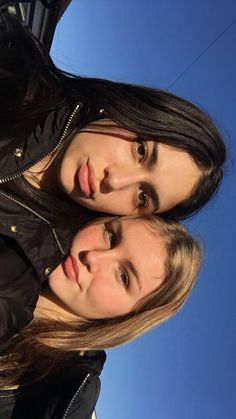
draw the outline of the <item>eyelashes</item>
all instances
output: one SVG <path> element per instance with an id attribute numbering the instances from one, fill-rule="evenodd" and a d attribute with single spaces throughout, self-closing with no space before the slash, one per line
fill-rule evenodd
<path id="1" fill-rule="evenodd" d="M 139 187 L 138 200 L 138 207 L 141 208 L 146 208 L 148 206 L 149 198 L 148 194 L 145 191 L 143 187 Z"/>
<path id="2" fill-rule="evenodd" d="M 111 249 L 115 247 L 119 241 L 119 236 L 114 230 L 112 226 L 112 223 L 106 222 L 108 223 L 104 223 L 104 229 L 106 242 L 108 243 L 109 247 L 109 249 Z M 122 285 L 123 286 L 127 289 L 129 285 L 130 281 L 129 276 L 127 272 L 124 268 L 119 267 L 118 270 L 118 278 Z"/>
<path id="3" fill-rule="evenodd" d="M 109 246 L 109 249 L 114 248 L 117 243 L 117 236 L 113 228 L 111 223 L 107 222 L 108 223 L 104 223 L 104 226 L 105 238 Z"/>
<path id="4" fill-rule="evenodd" d="M 127 289 L 129 285 L 129 277 L 126 271 L 127 270 L 121 269 L 120 270 L 120 279 L 122 283 L 123 286 Z"/>
<path id="5" fill-rule="evenodd" d="M 135 148 L 135 152 L 137 160 L 139 164 L 142 164 L 147 160 L 148 156 L 148 147 L 146 141 L 142 140 L 143 139 L 138 139 L 136 142 Z M 138 202 L 137 207 L 141 209 L 145 208 L 148 206 L 149 200 L 149 196 L 144 187 L 140 185 L 138 193 Z"/>
<path id="6" fill-rule="evenodd" d="M 146 159 L 148 154 L 148 150 L 147 143 L 144 141 L 140 139 L 141 140 L 136 141 L 136 152 L 137 158 L 139 163 L 143 163 Z"/>

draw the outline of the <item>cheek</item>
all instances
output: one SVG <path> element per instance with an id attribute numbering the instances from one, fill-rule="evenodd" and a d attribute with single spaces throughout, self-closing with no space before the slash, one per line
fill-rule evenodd
<path id="1" fill-rule="evenodd" d="M 92 209 L 112 215 L 125 215 L 130 214 L 133 212 L 135 204 L 133 204 L 132 197 L 129 190 L 119 190 L 117 191 L 110 192 L 106 194 L 101 193 L 97 196 L 95 201 L 91 201 L 90 209 Z M 85 204 L 86 206 L 86 201 Z"/>
<path id="2" fill-rule="evenodd" d="M 75 138 L 73 141 L 68 144 L 62 158 L 61 164 L 61 168 L 69 168 L 69 165 L 76 163 L 77 159 L 79 158 L 80 152 L 80 146 L 78 138 Z"/>
<path id="3" fill-rule="evenodd" d="M 117 163 L 121 164 L 127 160 L 127 158 L 130 158 L 130 154 L 131 146 L 130 142 L 114 137 L 104 136 L 99 138 L 99 140 L 95 141 L 90 148 L 92 160 L 97 156 L 100 158 L 97 161 L 97 162 L 104 165 L 104 164 L 109 166 Z"/>
<path id="4" fill-rule="evenodd" d="M 104 145 L 104 137 L 97 137 L 96 134 L 80 132 L 78 135 L 72 142 L 70 147 L 69 150 L 70 155 L 73 156 L 79 155 L 83 157 L 87 157 L 98 156 L 102 157 L 107 148 Z"/>
<path id="5" fill-rule="evenodd" d="M 97 281 L 93 281 L 93 283 L 90 287 L 88 291 L 87 295 L 91 304 L 97 311 L 101 313 L 101 317 L 104 316 L 110 316 L 110 317 L 118 315 L 124 314 L 131 310 L 132 306 L 128 300 L 125 293 L 121 288 L 119 291 L 119 286 L 116 288 L 115 284 L 109 286 L 100 279 Z"/>
<path id="6" fill-rule="evenodd" d="M 131 155 L 132 144 L 130 142 L 123 140 L 117 139 L 113 139 L 113 141 L 109 151 L 110 151 L 110 154 L 113 158 L 115 164 L 120 164 L 130 159 Z"/>
<path id="7" fill-rule="evenodd" d="M 77 256 L 79 252 L 85 250 L 90 250 L 101 247 L 101 236 L 103 233 L 103 228 L 101 224 L 96 225 L 92 224 L 94 225 L 87 226 L 77 233 L 73 240 L 71 248 L 71 253 Z"/>
<path id="8" fill-rule="evenodd" d="M 87 295 L 91 302 L 93 304 L 97 307 L 101 307 L 101 308 L 105 307 L 109 307 L 110 303 L 114 301 L 115 299 L 115 294 L 114 290 L 105 283 L 105 280 L 104 283 L 100 277 L 98 280 L 93 279 L 93 281 L 89 288 L 87 292 Z"/>
<path id="9" fill-rule="evenodd" d="M 68 144 L 65 154 L 65 156 L 72 156 L 74 154 L 78 153 L 81 146 L 81 143 L 79 139 L 79 136 L 75 136 L 73 140 Z"/>

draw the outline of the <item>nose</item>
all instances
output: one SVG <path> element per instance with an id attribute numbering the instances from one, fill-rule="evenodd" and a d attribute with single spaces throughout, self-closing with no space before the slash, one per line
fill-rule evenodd
<path id="1" fill-rule="evenodd" d="M 85 265 L 90 273 L 95 273 L 99 268 L 100 267 L 106 253 L 103 251 L 91 250 L 93 251 L 86 251 L 80 252 L 79 257 L 79 258 L 83 265 Z"/>
<path id="2" fill-rule="evenodd" d="M 121 168 L 117 166 L 113 165 L 114 166 L 110 166 L 105 169 L 104 174 L 103 185 L 105 186 L 106 192 L 118 190 L 127 188 L 140 182 L 143 181 L 144 173 L 143 175 L 142 171 L 137 168 Z"/>

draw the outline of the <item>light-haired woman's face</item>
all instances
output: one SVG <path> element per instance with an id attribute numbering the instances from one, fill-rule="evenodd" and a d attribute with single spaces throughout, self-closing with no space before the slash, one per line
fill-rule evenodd
<path id="1" fill-rule="evenodd" d="M 58 173 L 58 180 L 64 192 L 81 205 L 92 210 L 113 214 L 121 215 L 134 214 L 138 215 L 164 212 L 189 197 L 201 174 L 200 170 L 188 154 L 176 148 L 152 141 L 144 141 L 139 139 L 134 135 L 120 128 L 110 121 L 106 119 L 91 124 L 75 136 L 65 152 Z"/>
<path id="2" fill-rule="evenodd" d="M 165 276 L 166 251 L 163 237 L 155 230 L 155 232 L 148 221 L 140 219 L 120 219 L 102 223 L 95 223 L 86 227 L 75 236 L 69 257 L 49 276 L 49 286 L 53 292 L 70 312 L 84 318 L 106 318 L 124 314 L 132 310 L 139 300 L 160 286 Z"/>

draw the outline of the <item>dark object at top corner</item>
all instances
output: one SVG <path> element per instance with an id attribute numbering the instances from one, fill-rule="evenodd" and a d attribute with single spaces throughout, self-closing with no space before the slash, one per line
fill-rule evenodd
<path id="1" fill-rule="evenodd" d="M 72 0 L 36 0 L 16 1 L 12 1 L 0 0 L 0 9 L 6 13 L 17 19 L 27 26 L 31 29 L 33 33 L 45 47 L 48 52 L 51 46 L 57 23 L 69 5 Z"/>

